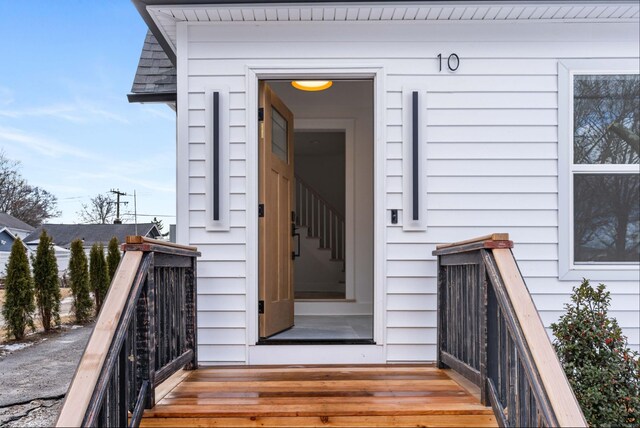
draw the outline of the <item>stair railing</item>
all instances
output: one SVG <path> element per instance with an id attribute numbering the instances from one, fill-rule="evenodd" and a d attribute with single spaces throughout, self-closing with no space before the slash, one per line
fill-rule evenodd
<path id="1" fill-rule="evenodd" d="M 330 249 L 332 260 L 345 260 L 345 219 L 343 215 L 308 184 L 298 176 L 296 174 L 296 226 L 308 227 L 308 236 L 320 238 L 320 248 Z"/>
<path id="2" fill-rule="evenodd" d="M 195 247 L 183 246 L 131 235 L 123 246 L 124 256 L 120 263 L 62 406 L 56 425 L 60 427 L 100 426 L 109 427 L 138 426 L 145 408 L 152 408 L 155 404 L 155 387 L 182 368 L 193 369 L 197 368 L 196 275 L 196 258 L 200 255 Z"/>
<path id="3" fill-rule="evenodd" d="M 513 245 L 507 234 L 495 234 L 484 237 L 440 246 L 433 253 L 438 259 L 438 367 L 452 369 L 468 379 L 480 388 L 482 404 L 491 406 L 500 426 L 558 426 L 587 427 L 586 421 L 551 343 L 511 251 Z"/>

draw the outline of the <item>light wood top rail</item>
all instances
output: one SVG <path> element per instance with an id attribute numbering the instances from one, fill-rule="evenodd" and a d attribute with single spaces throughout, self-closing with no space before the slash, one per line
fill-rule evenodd
<path id="1" fill-rule="evenodd" d="M 100 313 L 97 321 L 66 396 L 56 426 L 61 427 L 80 427 L 97 384 L 100 373 L 100 368 L 104 365 L 107 354 L 114 337 L 118 323 L 121 317 L 128 299 L 130 290 L 135 278 L 143 256 L 143 252 L 134 251 L 125 253 L 103 304 L 103 309 Z M 72 406 L 65 404 L 73 402 Z"/>
<path id="2" fill-rule="evenodd" d="M 562 367 L 549 338 L 533 301 L 524 281 L 511 251 L 507 249 L 493 249 L 493 254 L 496 264 L 501 275 L 508 295 L 527 343 L 554 412 L 560 426 L 567 427 L 584 427 L 588 426 Z"/>
<path id="3" fill-rule="evenodd" d="M 167 247 L 180 249 L 188 251 L 197 251 L 197 247 L 179 244 L 171 242 L 149 238 L 141 236 L 134 235 L 126 237 L 126 244 L 149 244 Z"/>
<path id="4" fill-rule="evenodd" d="M 487 235 L 478 237 L 456 242 L 436 245 L 437 250 L 454 247 L 483 242 L 488 241 L 509 241 L 509 233 L 494 233 Z"/>

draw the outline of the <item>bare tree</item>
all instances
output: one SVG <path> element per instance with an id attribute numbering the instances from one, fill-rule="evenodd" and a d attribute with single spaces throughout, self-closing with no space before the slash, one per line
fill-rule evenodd
<path id="1" fill-rule="evenodd" d="M 79 216 L 82 223 L 98 223 L 103 224 L 112 223 L 115 218 L 116 208 L 115 201 L 107 194 L 99 194 L 89 200 L 91 201 L 87 204 L 83 204 L 81 210 L 76 214 Z"/>
<path id="2" fill-rule="evenodd" d="M 57 208 L 57 199 L 54 195 L 39 187 L 30 185 L 22 176 L 19 171 L 20 163 L 7 158 L 4 153 L 0 150 L 0 212 L 5 212 L 33 226 L 38 226 L 48 219 L 61 215 Z"/>

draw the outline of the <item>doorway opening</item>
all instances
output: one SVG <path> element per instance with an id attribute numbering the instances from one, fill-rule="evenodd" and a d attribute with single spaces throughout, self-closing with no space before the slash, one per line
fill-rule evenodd
<path id="1" fill-rule="evenodd" d="M 298 241 L 300 248 L 299 254 L 294 263 L 294 296 L 296 301 L 305 300 L 313 301 L 322 300 L 346 300 L 345 207 L 345 131 L 295 131 L 294 136 L 295 148 L 296 226 L 301 237 Z"/>
<path id="2" fill-rule="evenodd" d="M 260 267 L 259 308 L 260 344 L 345 343 L 373 344 L 373 79 L 334 81 L 330 88 L 322 91 L 309 92 L 296 89 L 290 80 L 260 80 L 260 202 L 264 207 L 265 218 L 260 218 Z"/>

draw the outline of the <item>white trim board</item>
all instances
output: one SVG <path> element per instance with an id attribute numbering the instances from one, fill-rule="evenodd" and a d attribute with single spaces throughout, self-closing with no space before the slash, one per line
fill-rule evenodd
<path id="1" fill-rule="evenodd" d="M 229 88 L 225 86 L 207 88 L 205 92 L 205 126 L 206 132 L 205 139 L 206 148 L 205 153 L 205 186 L 206 190 L 205 227 L 207 231 L 230 231 L 230 208 L 229 204 L 230 182 L 229 159 L 230 146 L 229 135 L 229 112 L 230 108 L 229 101 Z M 218 174 L 219 184 L 219 220 L 213 220 L 213 173 L 215 168 L 219 168 Z M 219 165 L 213 165 L 213 120 L 215 113 L 219 117 Z M 213 92 L 219 92 L 219 100 L 218 111 L 214 111 L 213 104 Z"/>
<path id="2" fill-rule="evenodd" d="M 427 108 L 427 88 L 403 88 L 402 95 L 403 125 L 402 160 L 403 165 L 402 182 L 402 226 L 404 231 L 426 231 L 428 210 L 427 203 L 428 174 L 427 157 Z M 413 220 L 413 182 L 412 178 L 413 166 L 413 147 L 412 143 L 413 137 L 413 116 L 412 95 L 414 91 L 418 93 L 418 113 L 417 117 L 418 129 L 418 199 L 418 220 Z"/>
<path id="3" fill-rule="evenodd" d="M 188 95 L 189 91 L 188 70 L 188 48 L 189 44 L 188 37 L 188 26 L 185 22 L 177 26 L 179 45 L 179 53 L 177 57 L 177 110 L 182 113 L 177 115 L 176 122 L 176 135 L 177 139 L 176 154 L 176 243 L 188 245 L 190 243 L 189 230 L 190 219 L 189 214 L 189 124 L 188 119 L 189 104 Z"/>
<path id="4" fill-rule="evenodd" d="M 372 78 L 374 85 L 374 224 L 374 330 L 374 342 L 384 345 L 385 327 L 386 288 L 384 279 L 386 275 L 385 250 L 386 232 L 383 215 L 378 214 L 384 212 L 384 198 L 379 195 L 385 195 L 385 147 L 384 143 L 385 129 L 385 79 L 383 67 L 377 66 L 343 67 L 320 67 L 316 64 L 299 64 L 295 67 L 290 67 L 277 62 L 272 64 L 248 65 L 246 69 L 247 142 L 258 141 L 258 125 L 255 113 L 258 108 L 258 80 L 263 79 L 327 78 L 333 79 L 342 78 Z M 258 330 L 258 245 L 251 245 L 258 240 L 258 225 L 257 208 L 259 203 L 258 186 L 258 174 L 247 174 L 247 226 L 246 230 L 247 254 L 247 292 L 246 296 L 247 354 L 251 353 L 259 337 Z M 247 153 L 247 172 L 258 171 L 258 155 L 257 144 L 248 144 Z M 275 352 L 275 347 L 270 344 L 256 347 L 274 350 L 261 352 Z"/>
<path id="5" fill-rule="evenodd" d="M 381 364 L 386 362 L 383 346 L 377 345 L 258 345 L 249 347 L 248 365 L 315 364 Z"/>

